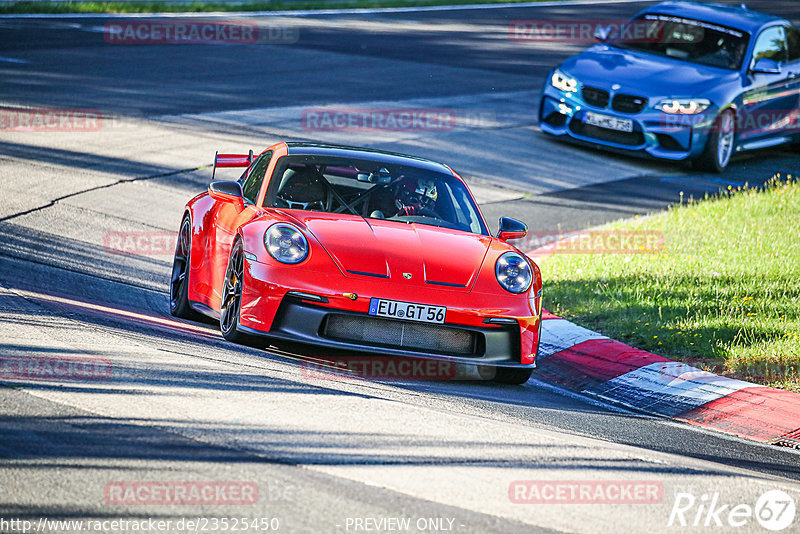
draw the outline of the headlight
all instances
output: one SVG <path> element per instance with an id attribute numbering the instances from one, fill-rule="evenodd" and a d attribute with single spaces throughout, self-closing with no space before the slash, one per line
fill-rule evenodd
<path id="1" fill-rule="evenodd" d="M 521 254 L 514 252 L 506 252 L 497 259 L 495 270 L 498 283 L 506 290 L 513 293 L 523 293 L 531 286 L 533 276 L 531 266 Z"/>
<path id="2" fill-rule="evenodd" d="M 668 114 L 673 114 L 694 115 L 700 113 L 708 108 L 712 103 L 706 99 L 665 99 L 656 104 L 654 107 Z"/>
<path id="3" fill-rule="evenodd" d="M 555 70 L 551 77 L 551 85 L 559 90 L 567 92 L 576 92 L 578 88 L 578 80 L 569 76 L 568 76 L 559 70 Z"/>
<path id="4" fill-rule="evenodd" d="M 273 258 L 280 262 L 288 264 L 296 264 L 302 262 L 308 255 L 309 248 L 307 239 L 295 226 L 283 223 L 277 223 L 268 228 L 264 236 L 264 241 L 266 249 Z"/>

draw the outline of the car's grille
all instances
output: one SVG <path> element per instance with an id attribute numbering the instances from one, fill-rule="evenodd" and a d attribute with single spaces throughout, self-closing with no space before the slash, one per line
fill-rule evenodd
<path id="1" fill-rule="evenodd" d="M 603 141 L 628 146 L 641 146 L 644 142 L 644 137 L 641 131 L 626 132 L 603 128 L 581 122 L 581 120 L 576 118 L 571 121 L 569 127 L 571 131 L 578 135 Z"/>
<path id="2" fill-rule="evenodd" d="M 612 101 L 612 109 L 619 112 L 633 114 L 641 112 L 645 107 L 647 103 L 647 99 L 646 98 L 625 94 L 616 94 Z"/>
<path id="3" fill-rule="evenodd" d="M 471 331 L 439 325 L 418 323 L 354 315 L 329 314 L 322 329 L 322 336 L 333 339 L 354 342 L 367 345 L 453 355 L 478 356 L 478 333 Z"/>
<path id="4" fill-rule="evenodd" d="M 590 86 L 583 86 L 582 93 L 583 100 L 589 105 L 600 108 L 605 108 L 609 102 L 609 92 L 601 89 Z"/>

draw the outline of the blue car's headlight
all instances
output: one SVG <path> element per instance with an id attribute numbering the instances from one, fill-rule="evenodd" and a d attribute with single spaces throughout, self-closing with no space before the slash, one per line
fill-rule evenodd
<path id="1" fill-rule="evenodd" d="M 578 80 L 569 76 L 557 69 L 556 68 L 551 77 L 551 85 L 557 89 L 567 92 L 576 92 L 579 84 Z"/>
<path id="2" fill-rule="evenodd" d="M 657 103 L 654 107 L 662 112 L 670 114 L 695 115 L 704 111 L 712 104 L 708 99 L 691 98 L 686 99 L 664 99 Z"/>
<path id="3" fill-rule="evenodd" d="M 506 290 L 513 293 L 524 293 L 530 286 L 533 279 L 532 269 L 526 259 L 520 254 L 516 252 L 506 252 L 498 258 L 495 268 L 496 276 L 498 283 Z"/>
<path id="4" fill-rule="evenodd" d="M 289 264 L 296 264 L 301 262 L 308 256 L 309 248 L 308 241 L 298 228 L 292 225 L 284 223 L 276 223 L 269 227 L 265 233 L 264 238 L 265 247 L 271 256 L 279 262 Z"/>

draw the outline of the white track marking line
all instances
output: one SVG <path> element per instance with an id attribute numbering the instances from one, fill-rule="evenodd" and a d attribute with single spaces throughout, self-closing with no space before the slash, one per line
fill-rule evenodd
<path id="1" fill-rule="evenodd" d="M 10 57 L 0 56 L 0 62 L 12 63 L 19 64 L 28 64 L 31 62 L 30 61 L 22 59 L 14 58 Z"/>
<path id="2" fill-rule="evenodd" d="M 86 13 L 51 14 L 14 14 L 0 15 L 0 19 L 51 18 L 99 18 L 112 19 L 157 17 L 162 18 L 201 18 L 243 16 L 291 16 L 342 15 L 427 12 L 448 11 L 485 10 L 515 8 L 558 7 L 566 5 L 599 5 L 639 3 L 641 0 L 558 0 L 556 1 L 489 4 L 402 7 L 335 9 L 280 11 L 231 12 L 204 12 L 162 13 L 98 14 Z"/>

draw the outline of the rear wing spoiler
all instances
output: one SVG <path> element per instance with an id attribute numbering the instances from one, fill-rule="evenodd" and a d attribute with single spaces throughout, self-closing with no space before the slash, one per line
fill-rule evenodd
<path id="1" fill-rule="evenodd" d="M 219 168 L 237 168 L 235 167 L 244 168 L 249 167 L 254 159 L 254 154 L 252 148 L 248 155 L 232 154 L 221 154 L 218 152 L 215 153 L 215 157 L 211 180 L 214 181 L 216 169 Z"/>

